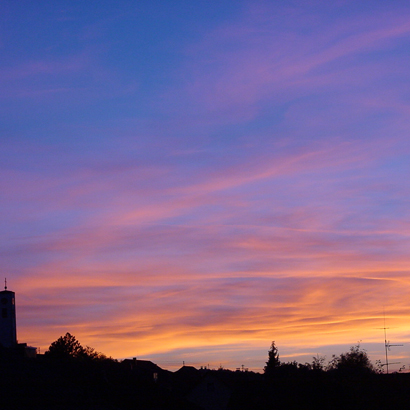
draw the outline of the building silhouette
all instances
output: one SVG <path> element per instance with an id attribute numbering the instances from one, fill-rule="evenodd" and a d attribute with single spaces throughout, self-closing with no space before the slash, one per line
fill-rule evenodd
<path id="1" fill-rule="evenodd" d="M 7 283 L 5 280 L 5 289 L 0 292 L 0 310 L 1 308 L 0 317 L 0 343 L 3 347 L 8 348 L 13 348 L 17 346 L 16 314 L 15 301 L 15 293 L 11 291 L 7 290 Z"/>
<path id="2" fill-rule="evenodd" d="M 18 343 L 17 338 L 16 313 L 15 292 L 7 290 L 7 281 L 5 280 L 4 290 L 0 292 L 0 348 L 5 349 L 10 354 L 33 358 L 37 356 L 37 350 L 35 347 L 29 346 L 25 343 Z"/>

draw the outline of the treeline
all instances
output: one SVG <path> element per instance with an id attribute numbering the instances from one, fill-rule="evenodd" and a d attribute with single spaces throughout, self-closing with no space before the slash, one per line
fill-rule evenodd
<path id="1" fill-rule="evenodd" d="M 326 359 L 323 355 L 314 357 L 311 363 L 302 364 L 295 361 L 285 362 L 280 361 L 278 349 L 274 341 L 273 341 L 268 352 L 268 360 L 264 369 L 264 374 L 268 377 L 276 375 L 288 373 L 303 372 L 335 372 L 347 374 L 359 374 L 359 375 L 383 373 L 383 365 L 378 361 L 375 367 L 372 363 L 367 354 L 366 350 L 362 349 L 359 343 L 351 347 L 349 351 L 338 356 L 334 355 L 327 365 L 325 363 Z"/>
<path id="2" fill-rule="evenodd" d="M 325 364 L 326 358 L 323 356 L 315 356 L 311 363 L 306 363 L 302 364 L 295 361 L 287 362 L 281 362 L 278 349 L 274 340 L 268 352 L 268 360 L 264 368 L 264 375 L 268 377 L 280 374 L 299 372 L 336 372 L 366 374 L 383 373 L 383 365 L 378 362 L 376 366 L 372 364 L 365 350 L 361 348 L 360 343 L 351 347 L 349 351 L 338 356 L 334 355 L 327 365 Z M 103 354 L 88 346 L 83 347 L 75 337 L 69 333 L 66 333 L 51 344 L 45 355 L 48 359 L 59 360 L 96 361 L 102 362 L 107 361 L 117 362 L 116 360 Z"/>
<path id="3" fill-rule="evenodd" d="M 252 380 L 239 382 L 230 402 L 230 409 L 253 409 L 257 410 L 276 409 L 305 409 L 352 410 L 409 408 L 410 399 L 410 374 L 404 373 L 384 374 L 383 369 L 383 364 L 377 362 L 375 367 L 370 361 L 366 351 L 358 344 L 353 346 L 346 352 L 339 355 L 333 355 L 327 365 L 325 357 L 319 356 L 314 357 L 311 363 L 281 362 L 277 345 L 273 341 L 268 352 L 268 360 L 264 369 L 263 380 Z"/>
<path id="4" fill-rule="evenodd" d="M 352 346 L 348 352 L 335 356 L 326 364 L 324 357 L 314 357 L 311 363 L 281 362 L 275 341 L 268 350 L 268 359 L 263 373 L 241 371 L 197 369 L 186 365 L 174 373 L 162 369 L 150 362 L 133 360 L 118 361 L 79 343 L 73 335 L 67 333 L 52 343 L 46 353 L 33 360 L 12 354 L 6 349 L 0 349 L 0 409 L 65 410 L 71 409 L 120 410 L 142 409 L 147 410 L 212 410 L 327 409 L 380 409 L 407 408 L 410 401 L 410 374 L 400 373 L 387 375 L 381 373 L 381 366 L 373 366 L 364 350 L 358 345 Z"/>

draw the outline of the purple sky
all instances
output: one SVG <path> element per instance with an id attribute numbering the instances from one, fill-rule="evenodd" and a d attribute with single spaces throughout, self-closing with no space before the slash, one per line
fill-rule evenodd
<path id="1" fill-rule="evenodd" d="M 383 308 L 390 340 L 405 346 L 391 349 L 391 359 L 410 366 L 410 276 L 410 179 L 410 6 L 407 1 L 277 1 L 273 2 L 189 1 L 68 1 L 16 2 L 5 0 L 0 5 L 0 249 L 3 276 L 8 278 L 9 289 L 16 291 L 19 340 L 44 349 L 68 330 L 85 344 L 116 358 L 146 357 L 169 369 L 185 364 L 236 367 L 242 365 L 261 372 L 272 340 L 276 340 L 282 360 L 310 361 L 314 354 L 339 354 L 360 340 L 373 361 L 384 356 Z"/>

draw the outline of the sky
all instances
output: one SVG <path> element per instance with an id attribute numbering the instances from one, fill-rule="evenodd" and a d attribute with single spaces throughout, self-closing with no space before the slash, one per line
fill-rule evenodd
<path id="1" fill-rule="evenodd" d="M 410 365 L 410 6 L 408 1 L 290 1 L 107 1 L 3 1 L 0 7 L 0 271 L 16 294 L 18 339 L 45 351 L 54 340 L 69 331 L 82 343 L 117 359 L 132 357 L 148 359 L 171 371 L 185 365 L 263 370 L 271 342 L 275 340 L 282 361 L 311 362 L 314 355 L 341 354 L 360 341 L 373 362 L 384 357 L 384 326 L 391 344 L 403 344 L 388 353 L 394 369 Z"/>

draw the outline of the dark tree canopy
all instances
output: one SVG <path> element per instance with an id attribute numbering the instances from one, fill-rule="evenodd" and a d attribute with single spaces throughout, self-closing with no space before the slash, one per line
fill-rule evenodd
<path id="1" fill-rule="evenodd" d="M 271 345 L 270 349 L 268 353 L 268 361 L 266 362 L 266 366 L 264 367 L 264 371 L 266 375 L 270 375 L 274 373 L 276 369 L 280 366 L 279 353 L 274 341 L 273 341 Z"/>
<path id="2" fill-rule="evenodd" d="M 334 370 L 350 373 L 374 373 L 375 369 L 370 360 L 365 350 L 360 348 L 360 342 L 356 345 L 351 347 L 349 351 L 338 356 L 333 356 L 333 358 L 330 362 L 327 369 L 331 371 Z"/>
<path id="3" fill-rule="evenodd" d="M 67 332 L 64 336 L 62 336 L 55 341 L 50 345 L 49 349 L 46 353 L 47 355 L 58 358 L 70 358 L 68 357 L 77 358 L 84 354 L 84 349 L 79 342 L 74 336 Z"/>
<path id="4" fill-rule="evenodd" d="M 318 372 L 321 372 L 325 370 L 325 362 L 326 358 L 324 356 L 320 356 L 318 353 L 318 355 L 313 357 L 312 363 L 310 366 L 311 370 Z"/>
<path id="5" fill-rule="evenodd" d="M 64 336 L 62 336 L 55 341 L 50 345 L 49 349 L 46 353 L 49 357 L 65 359 L 71 358 L 78 359 L 92 359 L 90 360 L 106 359 L 106 356 L 94 350 L 94 348 L 87 346 L 84 348 L 80 343 L 74 336 L 67 332 Z"/>

